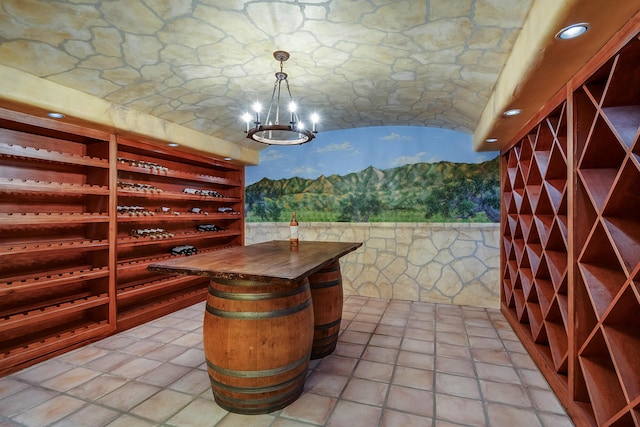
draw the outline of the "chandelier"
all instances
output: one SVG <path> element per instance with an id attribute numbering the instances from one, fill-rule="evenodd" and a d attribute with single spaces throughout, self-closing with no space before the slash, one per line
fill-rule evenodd
<path id="1" fill-rule="evenodd" d="M 246 137 L 258 142 L 271 145 L 299 145 L 311 141 L 317 132 L 316 127 L 318 116 L 315 112 L 311 115 L 312 129 L 306 129 L 304 124 L 299 118 L 296 105 L 291 94 L 287 74 L 283 72 L 283 63 L 289 59 L 290 55 L 287 51 L 276 51 L 273 55 L 276 60 L 280 62 L 280 71 L 275 73 L 276 80 L 273 89 L 271 100 L 264 121 L 261 117 L 262 107 L 257 101 L 253 106 L 255 116 L 247 112 L 242 116 L 246 123 Z M 285 97 L 288 93 L 288 99 L 283 100 L 283 104 L 288 100 L 288 113 L 280 106 L 281 98 L 281 88 L 283 81 L 286 86 Z"/>

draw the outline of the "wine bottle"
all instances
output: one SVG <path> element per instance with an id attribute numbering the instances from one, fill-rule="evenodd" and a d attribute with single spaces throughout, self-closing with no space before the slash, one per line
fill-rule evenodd
<path id="1" fill-rule="evenodd" d="M 290 243 L 291 247 L 298 247 L 299 235 L 299 224 L 296 217 L 296 213 L 295 210 L 292 214 L 292 217 L 290 223 Z"/>

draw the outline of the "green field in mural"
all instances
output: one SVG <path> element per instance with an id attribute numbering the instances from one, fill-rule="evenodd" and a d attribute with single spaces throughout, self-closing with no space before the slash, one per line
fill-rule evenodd
<path id="1" fill-rule="evenodd" d="M 276 180 L 265 178 L 245 187 L 246 222 L 289 221 L 292 211 L 296 211 L 299 221 L 304 222 L 499 222 L 500 211 L 499 198 L 499 156 L 481 163 L 460 163 L 444 161 L 429 163 L 414 163 L 383 170 L 371 166 L 361 171 L 342 175 L 319 176 L 315 180 L 296 177 Z"/>

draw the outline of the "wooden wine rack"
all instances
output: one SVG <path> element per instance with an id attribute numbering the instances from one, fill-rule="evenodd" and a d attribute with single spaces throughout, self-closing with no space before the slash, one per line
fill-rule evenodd
<path id="1" fill-rule="evenodd" d="M 640 426 L 640 228 L 640 45 L 636 28 L 628 30 L 625 47 L 615 46 L 615 39 L 605 49 L 615 53 L 605 62 L 588 64 L 592 71 L 581 81 L 571 82 L 565 91 L 571 95 L 550 111 L 528 134 L 501 154 L 502 189 L 502 310 L 578 426 Z"/>
<path id="2" fill-rule="evenodd" d="M 0 375 L 15 371 L 36 362 L 155 318 L 204 299 L 207 283 L 205 278 L 161 275 L 147 272 L 147 264 L 171 257 L 171 247 L 190 244 L 203 252 L 244 243 L 244 168 L 218 160 L 121 137 L 108 133 L 0 109 Z M 131 236 L 131 228 L 167 230 L 163 238 Z M 120 205 L 144 206 L 146 214 L 117 212 Z M 216 224 L 220 231 L 198 231 L 198 224 Z M 141 188 L 120 188 L 117 183 L 125 181 Z"/>

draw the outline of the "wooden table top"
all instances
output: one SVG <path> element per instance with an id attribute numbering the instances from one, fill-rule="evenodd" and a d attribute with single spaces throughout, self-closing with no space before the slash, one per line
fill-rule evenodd
<path id="1" fill-rule="evenodd" d="M 300 241 L 297 251 L 291 250 L 289 241 L 271 241 L 252 245 L 240 246 L 184 257 L 172 259 L 149 265 L 147 270 L 160 273 L 196 275 L 231 280 L 278 281 L 297 281 L 320 269 L 325 265 L 355 250 L 361 246 L 362 242 L 334 242 Z"/>

